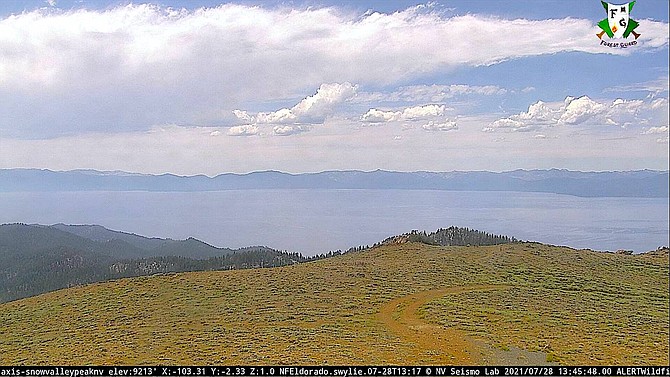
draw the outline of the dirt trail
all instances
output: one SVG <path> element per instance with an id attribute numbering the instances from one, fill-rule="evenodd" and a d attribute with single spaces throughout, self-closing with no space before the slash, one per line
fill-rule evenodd
<path id="1" fill-rule="evenodd" d="M 446 295 L 470 292 L 506 289 L 510 287 L 503 285 L 473 285 L 426 291 L 401 297 L 393 300 L 382 306 L 378 319 L 405 340 L 417 345 L 417 352 L 428 353 L 433 364 L 471 365 L 481 363 L 481 356 L 485 353 L 476 342 L 470 339 L 461 331 L 451 328 L 446 328 L 428 323 L 419 317 L 418 309 L 430 301 L 440 298 Z"/>

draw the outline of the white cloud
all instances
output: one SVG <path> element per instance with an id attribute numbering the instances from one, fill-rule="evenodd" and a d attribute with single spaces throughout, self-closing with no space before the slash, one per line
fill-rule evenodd
<path id="1" fill-rule="evenodd" d="M 651 109 L 657 110 L 658 109 L 663 109 L 668 107 L 668 99 L 666 98 L 657 98 L 653 100 L 652 100 L 650 105 Z"/>
<path id="2" fill-rule="evenodd" d="M 341 84 L 337 83 L 333 83 L 323 84 L 319 87 L 314 95 L 306 97 L 291 108 L 283 108 L 276 111 L 268 112 L 260 112 L 254 115 L 249 114 L 249 112 L 241 110 L 233 110 L 233 113 L 237 119 L 243 122 L 249 122 L 257 124 L 277 124 L 300 123 L 322 123 L 334 110 L 337 105 L 351 98 L 356 94 L 357 86 L 347 82 Z"/>
<path id="3" fill-rule="evenodd" d="M 296 114 L 289 109 L 284 108 L 279 110 L 271 112 L 263 113 L 265 112 L 258 113 L 253 119 L 258 123 L 266 124 L 287 123 L 296 122 L 298 117 Z"/>
<path id="4" fill-rule="evenodd" d="M 361 116 L 361 120 L 365 122 L 374 123 L 398 121 L 404 121 L 425 120 L 443 116 L 447 107 L 443 105 L 429 104 L 418 106 L 408 107 L 402 110 L 396 111 L 384 111 L 376 109 L 371 109 Z"/>
<path id="5" fill-rule="evenodd" d="M 569 100 L 558 120 L 558 123 L 569 124 L 579 124 L 597 115 L 604 113 L 608 108 L 607 106 L 592 100 L 588 96 L 583 96 L 578 98 Z"/>
<path id="6" fill-rule="evenodd" d="M 456 121 L 445 118 L 446 105 L 428 104 L 404 108 L 400 110 L 395 110 L 385 111 L 377 109 L 371 109 L 361 116 L 360 120 L 366 123 L 373 124 L 395 122 L 403 122 L 406 129 L 411 128 L 420 124 L 420 129 L 427 131 L 449 131 L 458 129 Z"/>
<path id="7" fill-rule="evenodd" d="M 595 42 L 593 20 L 571 18 L 543 20 L 507 19 L 471 14 L 451 17 L 428 6 L 416 7 L 388 14 L 373 12 L 362 15 L 333 8 L 270 8 L 232 4 L 194 10 L 181 10 L 146 4 L 130 4 L 103 10 L 38 10 L 9 16 L 0 20 L 0 102 L 6 110 L 0 122 L 3 137 L 54 136 L 89 131 L 120 132 L 145 129 L 150 125 L 172 122 L 182 124 L 223 124 L 232 119 L 230 111 L 255 101 L 284 100 L 307 88 L 330 82 L 352 82 L 379 86 L 395 84 L 446 72 L 461 66 L 489 65 L 512 59 L 565 52 L 629 55 L 668 45 L 668 23 L 650 20 L 640 21 L 638 46 L 634 49 L 604 49 Z M 329 107 L 327 102 L 308 103 L 291 110 L 296 117 L 321 113 L 320 106 Z M 291 117 L 275 116 L 268 119 L 290 122 Z"/>
<path id="8" fill-rule="evenodd" d="M 520 113 L 506 118 L 499 119 L 491 123 L 491 124 L 483 130 L 489 132 L 499 129 L 507 129 L 513 131 L 520 131 L 522 132 L 535 130 L 542 125 L 548 124 L 556 119 L 553 118 L 554 112 L 542 100 L 530 105 L 527 112 Z"/>
<path id="9" fill-rule="evenodd" d="M 436 117 L 440 117 L 444 115 L 445 109 L 445 105 L 440 105 L 430 104 L 428 105 L 409 107 L 403 110 L 400 117 L 403 120 L 411 120 L 428 119 Z"/>
<path id="10" fill-rule="evenodd" d="M 232 111 L 235 117 L 239 120 L 243 122 L 249 123 L 254 121 L 254 117 L 250 115 L 247 111 L 237 109 Z"/>
<path id="11" fill-rule="evenodd" d="M 458 129 L 457 125 L 455 121 L 453 121 L 437 122 L 431 121 L 426 124 L 422 126 L 422 129 L 428 131 L 447 131 L 454 130 Z"/>
<path id="12" fill-rule="evenodd" d="M 669 128 L 666 124 L 666 126 L 655 127 L 651 127 L 642 133 L 643 134 L 667 134 L 669 130 Z"/>
<path id="13" fill-rule="evenodd" d="M 326 116 L 331 114 L 336 105 L 352 98 L 356 93 L 358 87 L 348 82 L 340 84 L 339 83 L 321 84 L 315 95 L 307 97 L 301 101 L 290 110 L 298 117 L 302 117 L 310 119 L 319 119 L 322 121 Z"/>
<path id="14" fill-rule="evenodd" d="M 242 125 L 238 126 L 234 126 L 229 128 L 228 131 L 228 135 L 233 136 L 249 136 L 256 135 L 260 132 L 259 131 L 258 127 L 255 125 Z"/>
<path id="15" fill-rule="evenodd" d="M 276 135 L 281 136 L 286 136 L 293 135 L 305 132 L 309 130 L 310 129 L 306 126 L 296 125 L 283 125 L 279 126 L 275 126 L 273 129 L 273 133 Z"/>
<path id="16" fill-rule="evenodd" d="M 513 131 L 530 131 L 538 127 L 531 124 L 527 124 L 521 121 L 510 118 L 504 118 L 495 121 L 491 123 L 488 127 L 483 128 L 482 131 L 487 132 L 492 132 L 499 129 L 507 129 Z"/>
<path id="17" fill-rule="evenodd" d="M 386 122 L 395 121 L 399 120 L 402 113 L 401 111 L 396 112 L 392 111 L 384 111 L 372 108 L 374 109 L 369 109 L 366 113 L 361 116 L 361 120 L 365 122 L 374 123 Z"/>
<path id="18" fill-rule="evenodd" d="M 573 126 L 582 124 L 589 125 L 606 125 L 626 128 L 630 126 L 640 126 L 648 124 L 668 124 L 668 100 L 664 98 L 658 98 L 651 100 L 632 100 L 616 99 L 612 101 L 597 101 L 585 96 L 576 98 L 568 96 L 562 103 L 547 103 L 539 101 L 529 106 L 528 111 L 493 121 L 481 131 L 490 132 L 497 130 L 518 131 L 527 131 L 556 126 Z"/>
<path id="19" fill-rule="evenodd" d="M 544 122 L 552 120 L 552 112 L 546 104 L 543 101 L 539 101 L 534 104 L 530 105 L 527 113 L 519 115 L 522 120 L 532 120 L 538 122 Z"/>

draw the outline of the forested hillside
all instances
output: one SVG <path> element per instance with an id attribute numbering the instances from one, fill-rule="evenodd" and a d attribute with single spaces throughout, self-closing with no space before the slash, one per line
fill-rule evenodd
<path id="1" fill-rule="evenodd" d="M 58 289 L 89 283 L 128 277 L 150 275 L 160 273 L 282 266 L 310 260 L 297 253 L 282 252 L 263 246 L 236 249 L 218 248 L 193 238 L 178 240 L 149 238 L 127 233 L 114 231 L 98 226 L 69 226 L 61 224 L 50 226 L 18 224 L 0 225 L 0 302 L 26 297 Z"/>

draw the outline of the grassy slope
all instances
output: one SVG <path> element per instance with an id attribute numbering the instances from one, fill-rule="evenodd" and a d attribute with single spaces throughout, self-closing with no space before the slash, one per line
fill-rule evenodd
<path id="1" fill-rule="evenodd" d="M 444 325 L 500 348 L 515 347 L 544 352 L 564 364 L 668 364 L 668 256 L 656 258 L 598 253 L 533 244 L 519 244 L 485 247 L 437 247 L 418 244 L 388 245 L 359 253 L 283 268 L 217 272 L 202 272 L 128 279 L 73 288 L 0 305 L 0 364 L 283 364 L 424 364 L 434 362 L 440 350 L 430 349 L 396 333 L 378 316 L 382 307 L 404 296 L 431 290 L 458 293 L 440 296 L 417 308 L 425 322 Z M 505 284 L 511 287 L 502 289 L 455 289 L 450 287 Z"/>

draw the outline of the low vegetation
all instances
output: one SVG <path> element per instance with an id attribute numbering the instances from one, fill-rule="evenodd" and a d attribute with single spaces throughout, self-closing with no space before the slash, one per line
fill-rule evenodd
<path id="1" fill-rule="evenodd" d="M 528 243 L 513 243 L 490 246 L 435 246 L 409 242 L 387 245 L 317 261 L 276 268 L 181 273 L 124 279 L 66 289 L 0 305 L 0 364 L 375 364 L 500 363 L 501 357 L 518 349 L 563 364 L 668 364 L 668 251 L 649 256 L 613 254 Z"/>

